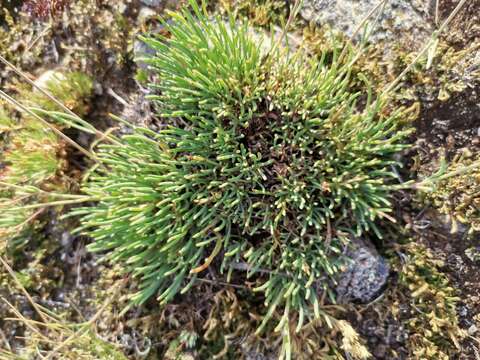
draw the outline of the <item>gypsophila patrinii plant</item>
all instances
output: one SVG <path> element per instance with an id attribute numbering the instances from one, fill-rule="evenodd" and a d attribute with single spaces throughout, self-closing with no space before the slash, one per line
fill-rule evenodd
<path id="1" fill-rule="evenodd" d="M 287 338 L 289 322 L 296 316 L 297 331 L 309 319 L 321 316 L 319 294 L 328 290 L 329 279 L 342 263 L 341 252 L 351 237 L 370 231 L 381 235 L 375 224 L 378 218 L 387 217 L 391 209 L 390 195 L 395 176 L 391 168 L 396 162 L 393 156 L 405 147 L 403 141 L 410 130 L 400 129 L 403 110 L 387 110 L 387 99 L 374 97 L 366 82 L 364 92 L 352 91 L 350 72 L 353 52 L 348 50 L 343 58 L 335 51 L 320 58 L 311 58 L 300 52 L 290 52 L 280 46 L 268 52 L 260 52 L 259 36 L 253 38 L 247 24 L 210 17 L 195 4 L 191 3 L 192 12 L 171 13 L 172 21 L 164 24 L 167 35 L 143 39 L 156 53 L 147 60 L 155 80 L 151 85 L 154 101 L 167 126 L 158 132 L 139 127 L 121 139 L 121 145 L 100 145 L 97 157 L 109 168 L 100 168 L 89 176 L 84 192 L 100 200 L 95 207 L 77 209 L 74 214 L 82 214 L 82 230 L 96 240 L 89 248 L 94 251 L 109 251 L 107 257 L 112 261 L 125 263 L 125 271 L 133 274 L 140 282 L 138 293 L 133 296 L 133 304 L 141 304 L 153 296 L 164 305 L 177 294 L 186 292 L 210 265 L 228 274 L 227 279 L 254 279 L 258 285 L 255 290 L 263 292 L 268 309 L 260 330 L 276 310 L 282 309 L 283 315 L 277 327 Z"/>

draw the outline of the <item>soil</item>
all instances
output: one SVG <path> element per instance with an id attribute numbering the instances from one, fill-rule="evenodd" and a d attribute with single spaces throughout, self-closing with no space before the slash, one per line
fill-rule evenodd
<path id="1" fill-rule="evenodd" d="M 432 222 L 431 226 L 421 235 L 420 240 L 426 244 L 432 251 L 435 257 L 443 261 L 444 265 L 441 270 L 448 276 L 453 287 L 459 290 L 460 301 L 457 306 L 457 311 L 459 318 L 461 327 L 468 330 L 470 335 L 479 335 L 477 329 L 480 311 L 480 284 L 478 280 L 480 276 L 480 264 L 479 259 L 472 256 L 472 251 L 475 255 L 480 249 L 480 235 L 469 236 L 464 232 L 460 231 L 454 235 L 450 233 L 450 227 L 444 223 Z M 475 359 L 478 357 L 479 343 L 475 338 L 467 337 L 462 345 L 462 351 L 457 358 L 465 360 L 470 359 Z"/>
<path id="2" fill-rule="evenodd" d="M 450 29 L 446 35 L 447 39 L 451 44 L 459 49 L 465 48 L 474 43 L 480 38 L 480 16 L 479 12 L 480 4 L 480 0 L 472 0 L 466 2 L 465 6 L 453 20 Z M 439 17 L 440 21 L 448 17 L 459 2 L 459 0 L 438 0 Z"/>
<path id="3" fill-rule="evenodd" d="M 431 250 L 435 257 L 443 261 L 444 265 L 441 269 L 443 273 L 447 275 L 453 287 L 457 290 L 460 300 L 457 309 L 461 328 L 468 330 L 469 335 L 462 344 L 462 350 L 454 359 L 479 359 L 478 330 L 477 330 L 480 311 L 480 284 L 478 280 L 480 275 L 479 258 L 474 256 L 480 249 L 480 234 L 468 235 L 465 226 L 461 226 L 458 232 L 452 234 L 451 224 L 431 208 L 423 212 L 421 219 L 428 225 L 417 237 L 418 241 L 424 244 Z M 416 124 L 418 139 L 421 139 L 423 149 L 428 148 L 429 155 L 422 162 L 427 163 L 429 158 L 432 163 L 436 163 L 439 155 L 439 149 L 444 150 L 448 160 L 466 149 L 477 155 L 480 149 L 480 82 L 478 78 L 475 82 L 445 101 L 424 101 L 422 112 Z M 476 46 L 480 38 L 480 0 L 468 1 L 465 7 L 452 22 L 451 29 L 445 36 L 449 44 L 459 49 L 463 49 Z M 439 17 L 445 19 L 459 1 L 443 0 L 439 2 Z"/>
<path id="4" fill-rule="evenodd" d="M 447 151 L 450 155 L 459 149 L 467 147 L 474 151 L 479 149 L 480 141 L 480 114 L 479 110 L 480 88 L 480 84 L 473 88 L 467 88 L 463 91 L 452 95 L 449 99 L 443 102 L 435 101 L 423 102 L 423 107 L 420 116 L 416 123 L 417 135 L 418 138 L 424 138 L 429 145 L 433 148 L 445 147 Z"/>

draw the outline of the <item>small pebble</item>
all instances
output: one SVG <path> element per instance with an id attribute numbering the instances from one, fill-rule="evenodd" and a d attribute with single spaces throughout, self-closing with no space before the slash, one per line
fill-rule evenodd
<path id="1" fill-rule="evenodd" d="M 157 16 L 157 12 L 152 9 L 153 8 L 147 7 L 142 7 L 139 12 L 138 18 L 137 19 L 138 23 L 143 24 L 149 20 L 150 19 Z"/>
<path id="2" fill-rule="evenodd" d="M 373 354 L 376 358 L 380 358 L 381 359 L 385 358 L 386 353 L 386 349 L 385 345 L 381 344 L 377 346 L 374 351 Z"/>
<path id="3" fill-rule="evenodd" d="M 161 5 L 162 1 L 160 0 L 141 0 L 141 3 L 148 6 L 153 7 L 159 7 Z"/>
<path id="4" fill-rule="evenodd" d="M 478 330 L 477 326 L 474 324 L 472 325 L 468 328 L 468 334 L 471 336 L 473 336 Z"/>

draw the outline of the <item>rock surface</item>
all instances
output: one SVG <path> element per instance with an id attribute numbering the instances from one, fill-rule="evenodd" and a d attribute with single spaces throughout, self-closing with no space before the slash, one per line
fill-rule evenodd
<path id="1" fill-rule="evenodd" d="M 401 37 L 405 37 L 420 45 L 432 34 L 432 27 L 428 19 L 431 15 L 433 6 L 432 1 L 410 0 L 391 0 L 386 2 L 384 8 L 380 7 L 370 19 L 370 23 L 378 21 L 375 26 L 369 39 L 373 42 L 385 40 L 395 40 Z M 367 15 L 379 2 L 379 0 L 305 0 L 300 14 L 308 21 L 313 21 L 319 25 L 328 25 L 333 29 L 343 32 L 347 37 L 352 37 L 356 29 Z M 361 33 L 356 36 L 356 41 L 360 37 Z"/>
<path id="2" fill-rule="evenodd" d="M 162 0 L 141 0 L 141 3 L 148 6 L 153 7 L 158 7 L 162 4 Z"/>
<path id="3" fill-rule="evenodd" d="M 367 303 L 371 301 L 381 293 L 385 286 L 389 276 L 390 270 L 388 263 L 375 249 L 372 245 L 363 240 L 355 239 L 353 248 L 347 252 L 347 256 L 351 259 L 351 262 L 345 271 L 340 274 L 336 291 L 338 296 L 337 301 L 340 303 L 356 302 Z"/>
<path id="4" fill-rule="evenodd" d="M 139 68 L 144 69 L 144 70 L 148 68 L 148 65 L 141 59 L 147 58 L 155 54 L 155 50 L 148 45 L 143 41 L 139 39 L 134 40 L 133 48 L 133 52 L 135 60 L 136 63 Z"/>

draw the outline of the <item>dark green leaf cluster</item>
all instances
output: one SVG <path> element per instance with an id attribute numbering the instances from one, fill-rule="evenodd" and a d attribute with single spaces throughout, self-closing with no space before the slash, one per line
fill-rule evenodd
<path id="1" fill-rule="evenodd" d="M 165 24 L 165 37 L 144 39 L 157 53 L 148 60 L 156 81 L 151 85 L 156 94 L 152 98 L 167 124 L 159 133 L 139 127 L 121 139 L 122 145 L 101 145 L 98 156 L 109 169 L 101 168 L 92 174 L 85 187 L 85 192 L 101 199 L 95 207 L 79 209 L 75 213 L 83 215 L 83 230 L 95 239 L 91 251 L 110 251 L 107 258 L 125 263 L 125 270 L 140 280 L 139 292 L 132 299 L 137 305 L 154 296 L 164 304 L 179 293 L 187 291 L 210 265 L 238 279 L 254 278 L 269 308 L 263 326 L 280 305 L 285 313 L 276 329 L 286 329 L 292 309 L 298 313 L 298 330 L 302 327 L 304 319 L 320 315 L 319 292 L 328 289 L 329 279 L 342 263 L 341 253 L 349 238 L 370 230 L 380 235 L 374 222 L 392 210 L 389 195 L 392 190 L 394 155 L 406 146 L 401 142 L 410 131 L 399 129 L 402 111 L 386 111 L 386 100 L 374 99 L 367 83 L 365 93 L 352 91 L 350 70 L 353 54 L 341 57 L 334 52 L 319 58 L 310 58 L 300 52 L 291 53 L 281 48 L 267 52 L 260 51 L 259 35 L 253 35 L 246 25 L 210 18 L 193 3 L 193 12 L 172 13 L 172 22 Z"/>

